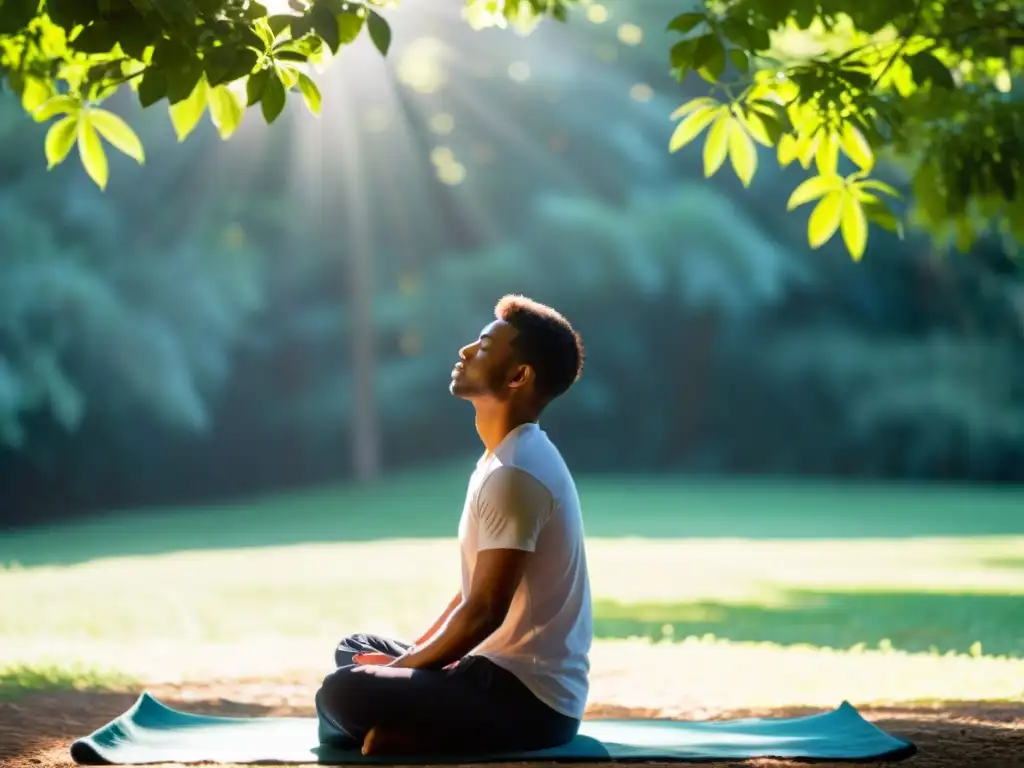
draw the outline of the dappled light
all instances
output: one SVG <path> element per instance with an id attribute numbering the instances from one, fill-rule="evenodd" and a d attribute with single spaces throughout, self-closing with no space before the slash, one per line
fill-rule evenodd
<path id="1" fill-rule="evenodd" d="M 1024 657 L 1024 645 L 1017 633 L 1021 597 L 1017 594 L 946 594 L 939 592 L 838 592 L 791 590 L 775 599 L 748 604 L 709 602 L 627 604 L 599 601 L 595 607 L 595 636 L 605 638 L 649 637 L 654 641 L 670 641 L 682 637 L 711 635 L 738 642 L 768 642 L 788 645 L 797 644 L 840 650 L 889 648 L 916 653 L 948 653 Z M 980 616 L 984 616 L 985 631 L 978 625 Z"/>
<path id="2" fill-rule="evenodd" d="M 238 716 L 257 729 L 279 717 L 305 718 L 296 754 L 311 759 L 348 738 L 364 745 L 360 712 L 393 718 L 397 700 L 366 693 L 382 680 L 457 681 L 441 695 L 432 687 L 402 720 L 445 714 L 461 695 L 471 735 L 530 713 L 606 723 L 590 754 L 660 762 L 680 731 L 713 768 L 750 754 L 759 768 L 792 766 L 772 755 L 850 754 L 849 728 L 780 730 L 779 720 L 837 714 L 898 749 L 863 755 L 911 758 L 915 768 L 1012 764 L 1024 748 L 1024 282 L 1021 266 L 1021 13 L 1006 4 L 842 2 L 827 16 L 810 0 L 734 4 L 676 0 L 224 1 L 167 5 L 0 1 L 0 762 L 6 768 L 70 768 L 84 753 L 69 746 L 124 717 L 148 697 L 181 713 Z M 351 678 L 368 685 L 357 709 L 345 692 Z"/>

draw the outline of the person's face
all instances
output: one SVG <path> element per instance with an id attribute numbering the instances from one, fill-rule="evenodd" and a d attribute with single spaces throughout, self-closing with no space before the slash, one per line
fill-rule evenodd
<path id="1" fill-rule="evenodd" d="M 506 399 L 512 391 L 522 385 L 528 376 L 525 367 L 517 363 L 512 344 L 517 332 L 512 325 L 500 320 L 495 320 L 483 329 L 478 339 L 460 349 L 459 360 L 453 368 L 450 387 L 451 395 L 467 399 L 491 396 L 500 399 Z"/>

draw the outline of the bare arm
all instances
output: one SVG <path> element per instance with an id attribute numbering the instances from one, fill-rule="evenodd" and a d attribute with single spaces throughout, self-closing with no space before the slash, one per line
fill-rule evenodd
<path id="1" fill-rule="evenodd" d="M 464 602 L 460 590 L 426 632 L 416 639 L 408 651 L 403 656 L 407 655 L 430 641 L 447 622 L 453 613 Z M 353 658 L 354 663 L 364 665 L 388 665 L 394 663 L 396 658 L 385 653 L 368 652 L 355 654 Z"/>
<path id="2" fill-rule="evenodd" d="M 547 488 L 526 472 L 511 467 L 497 469 L 484 482 L 478 495 L 474 513 L 479 525 L 476 559 L 466 599 L 456 605 L 442 626 L 430 640 L 394 661 L 393 666 L 420 669 L 441 669 L 470 653 L 502 625 L 536 547 L 537 539 L 553 508 L 553 499 Z"/>
<path id="3" fill-rule="evenodd" d="M 506 616 L 513 596 L 521 580 L 531 552 L 513 549 L 493 549 L 478 552 L 470 593 L 464 601 L 457 605 L 439 631 L 432 639 L 399 658 L 390 666 L 418 669 L 440 669 L 464 657 L 500 627 Z"/>
<path id="4" fill-rule="evenodd" d="M 463 597 L 461 591 L 459 591 L 444 610 L 427 631 L 414 641 L 413 646 L 420 646 L 430 641 L 445 624 L 451 615 L 459 606 L 463 601 Z"/>

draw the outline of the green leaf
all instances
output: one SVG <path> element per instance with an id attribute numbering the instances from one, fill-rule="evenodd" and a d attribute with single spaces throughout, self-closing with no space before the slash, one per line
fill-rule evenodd
<path id="1" fill-rule="evenodd" d="M 745 19 L 734 16 L 726 16 L 717 27 L 725 36 L 730 41 L 743 50 L 749 47 L 749 24 Z"/>
<path id="2" fill-rule="evenodd" d="M 296 18 L 291 24 L 291 35 L 294 42 L 304 37 L 313 31 L 313 20 L 311 14 L 306 14 Z"/>
<path id="3" fill-rule="evenodd" d="M 93 20 L 98 9 L 96 2 L 84 2 L 80 0 L 46 0 L 46 13 L 56 24 L 66 30 L 70 30 L 80 24 L 84 25 Z M 38 11 L 39 4 L 34 2 L 33 13 Z M 28 0 L 22 0 L 13 4 L 18 5 Z"/>
<path id="4" fill-rule="evenodd" d="M 202 66 L 198 60 L 191 60 L 180 68 L 166 71 L 167 81 L 167 98 L 170 105 L 175 105 L 191 97 L 204 77 Z"/>
<path id="5" fill-rule="evenodd" d="M 792 193 L 787 203 L 787 211 L 791 211 L 800 206 L 821 197 L 826 194 L 840 189 L 842 185 L 842 179 L 837 176 L 814 176 L 801 183 Z"/>
<path id="6" fill-rule="evenodd" d="M 321 110 L 321 95 L 317 86 L 313 80 L 304 73 L 299 73 L 298 78 L 298 84 L 305 103 L 310 112 L 315 115 L 319 115 Z"/>
<path id="7" fill-rule="evenodd" d="M 84 110 L 80 114 L 77 122 L 78 130 L 78 145 L 80 157 L 84 167 L 88 174 L 101 190 L 105 190 L 108 180 L 109 171 L 107 157 L 99 136 L 91 121 L 89 112 Z"/>
<path id="8" fill-rule="evenodd" d="M 167 95 L 167 80 L 165 75 L 161 70 L 153 68 L 152 65 L 142 76 L 138 91 L 139 103 L 144 108 L 148 107 L 155 103 Z"/>
<path id="9" fill-rule="evenodd" d="M 155 34 L 145 19 L 138 12 L 126 10 L 110 17 L 115 22 L 116 36 L 117 40 L 123 52 L 132 58 L 140 61 L 144 59 L 146 49 L 155 42 Z"/>
<path id="10" fill-rule="evenodd" d="M 725 66 L 725 49 L 719 37 L 715 34 L 707 34 L 698 39 L 697 49 L 694 55 L 693 67 L 702 78 L 712 83 L 716 83 L 723 73 Z"/>
<path id="11" fill-rule="evenodd" d="M 313 6 L 309 14 L 312 30 L 319 36 L 332 53 L 337 53 L 340 46 L 340 14 L 337 20 L 326 5 L 318 4 Z"/>
<path id="12" fill-rule="evenodd" d="M 179 142 L 184 141 L 187 137 L 193 131 L 205 110 L 207 105 L 207 82 L 201 78 L 196 84 L 191 94 L 185 99 L 169 106 L 169 113 Z"/>
<path id="13" fill-rule="evenodd" d="M 392 31 L 387 21 L 379 14 L 373 10 L 369 10 L 366 23 L 370 37 L 375 46 L 382 56 L 386 56 L 390 47 L 392 36 Z"/>
<path id="14" fill-rule="evenodd" d="M 862 69 L 845 67 L 840 69 L 840 75 L 850 89 L 856 89 L 864 92 L 868 92 L 872 89 L 873 79 L 871 75 Z"/>
<path id="15" fill-rule="evenodd" d="M 706 138 L 703 151 L 703 161 L 705 178 L 709 178 L 716 173 L 724 161 L 728 150 L 729 142 L 729 134 L 733 127 L 733 120 L 727 112 L 721 112 L 709 131 Z"/>
<path id="16" fill-rule="evenodd" d="M 364 17 L 352 11 L 343 11 L 336 16 L 336 27 L 339 45 L 346 45 L 355 41 L 362 30 L 364 23 Z"/>
<path id="17" fill-rule="evenodd" d="M 815 249 L 820 247 L 831 238 L 840 224 L 843 199 L 843 193 L 839 191 L 832 191 L 821 198 L 810 216 L 808 227 L 808 237 L 811 247 Z"/>
<path id="18" fill-rule="evenodd" d="M 39 4 L 38 0 L 3 0 L 0 4 L 0 35 L 13 35 L 28 26 L 38 12 Z"/>
<path id="19" fill-rule="evenodd" d="M 697 49 L 699 38 L 694 38 L 681 41 L 675 44 L 670 50 L 670 62 L 672 67 L 681 70 L 687 70 L 692 68 Z"/>
<path id="20" fill-rule="evenodd" d="M 777 145 L 777 153 L 778 161 L 781 167 L 786 168 L 793 162 L 798 159 L 800 151 L 800 143 L 798 138 L 791 133 L 785 133 L 779 139 Z"/>
<path id="21" fill-rule="evenodd" d="M 268 10 L 265 5 L 251 0 L 247 5 L 246 17 L 252 20 L 262 19 L 268 15 Z"/>
<path id="22" fill-rule="evenodd" d="M 102 19 L 99 19 L 80 31 L 69 43 L 70 47 L 76 51 L 89 54 L 100 54 L 109 53 L 117 43 L 116 30 Z"/>
<path id="23" fill-rule="evenodd" d="M 704 106 L 692 112 L 678 124 L 671 137 L 669 145 L 670 152 L 676 152 L 690 142 L 698 135 L 721 113 L 722 107 L 718 106 Z"/>
<path id="24" fill-rule="evenodd" d="M 78 129 L 78 121 L 77 114 L 63 118 L 50 126 L 47 132 L 45 140 L 45 153 L 47 160 L 47 171 L 63 162 L 76 140 Z"/>
<path id="25" fill-rule="evenodd" d="M 757 52 L 767 50 L 771 47 L 771 41 L 769 31 L 763 27 L 751 24 L 747 28 L 746 32 L 748 41 L 751 47 L 751 50 Z"/>
<path id="26" fill-rule="evenodd" d="M 705 14 L 689 12 L 678 15 L 669 22 L 665 31 L 675 31 L 685 34 L 694 28 L 706 19 Z"/>
<path id="27" fill-rule="evenodd" d="M 298 78 L 299 70 L 291 66 L 286 62 L 277 62 L 274 68 L 274 72 L 281 81 L 287 91 L 297 84 Z"/>
<path id="28" fill-rule="evenodd" d="M 286 102 L 286 90 L 284 84 L 277 76 L 273 75 L 268 78 L 267 83 L 261 98 L 261 107 L 262 113 L 267 124 L 273 123 L 283 110 Z"/>
<path id="29" fill-rule="evenodd" d="M 261 13 L 256 20 L 252 28 L 261 41 L 265 49 L 269 49 L 274 43 L 275 35 L 268 22 L 265 13 Z"/>
<path id="30" fill-rule="evenodd" d="M 267 22 L 275 39 L 279 37 L 285 30 L 289 28 L 294 21 L 300 17 L 289 14 L 276 14 L 268 17 Z"/>
<path id="31" fill-rule="evenodd" d="M 822 133 L 818 132 L 810 135 L 804 135 L 799 138 L 799 151 L 798 158 L 801 165 L 804 169 L 808 169 L 811 163 L 816 160 L 818 151 L 822 138 Z"/>
<path id="32" fill-rule="evenodd" d="M 138 137 L 131 127 L 120 117 L 112 112 L 97 108 L 93 108 L 88 111 L 89 118 L 98 133 L 118 150 L 132 158 L 141 165 L 145 163 L 145 157 L 143 147 Z"/>
<path id="33" fill-rule="evenodd" d="M 248 73 L 257 60 L 257 54 L 249 49 L 237 49 L 233 46 L 223 45 L 212 49 L 206 52 L 203 58 L 203 67 L 208 84 L 213 87 L 230 82 Z M 238 63 L 244 54 L 246 61 L 251 62 L 248 70 L 243 72 L 237 77 L 230 76 L 242 67 Z"/>
<path id="34" fill-rule="evenodd" d="M 846 193 L 842 197 L 842 203 L 841 226 L 843 239 L 854 261 L 860 261 L 865 251 L 868 233 L 868 226 L 864 211 L 859 201 L 853 194 Z"/>
<path id="35" fill-rule="evenodd" d="M 309 60 L 308 54 L 289 48 L 285 48 L 275 50 L 273 56 L 275 60 L 282 61 L 303 63 Z"/>
<path id="36" fill-rule="evenodd" d="M 815 155 L 815 161 L 820 175 L 825 176 L 836 175 L 838 166 L 839 143 L 832 132 L 822 131 L 820 135 Z"/>
<path id="37" fill-rule="evenodd" d="M 728 51 L 728 58 L 735 69 L 742 73 L 748 72 L 750 67 L 750 63 L 746 52 L 737 48 L 733 48 Z"/>
<path id="38" fill-rule="evenodd" d="M 843 124 L 841 146 L 844 153 L 857 165 L 864 171 L 869 171 L 873 168 L 875 160 L 874 154 L 867 140 L 857 127 L 849 122 Z"/>
<path id="39" fill-rule="evenodd" d="M 785 104 L 782 104 L 769 98 L 756 98 L 750 100 L 747 104 L 751 110 L 767 117 L 773 118 L 781 127 L 783 132 L 793 131 L 793 122 L 790 118 L 790 112 L 785 108 Z"/>
<path id="40" fill-rule="evenodd" d="M 742 105 L 742 119 L 753 139 L 764 146 L 771 147 L 778 145 L 791 126 L 785 109 L 782 105 L 764 100 L 757 99 Z M 792 161 L 791 157 L 784 165 Z"/>
<path id="41" fill-rule="evenodd" d="M 262 69 L 248 77 L 246 85 L 247 101 L 247 106 L 252 106 L 261 100 L 271 74 L 269 69 Z"/>
<path id="42" fill-rule="evenodd" d="M 211 120 L 223 140 L 229 139 L 238 128 L 242 120 L 244 111 L 239 97 L 227 86 L 223 85 L 210 89 L 207 98 Z"/>
<path id="43" fill-rule="evenodd" d="M 882 199 L 873 196 L 864 194 L 860 198 L 861 205 L 868 220 L 895 234 L 902 240 L 904 236 L 904 229 L 902 221 L 892 212 Z"/>
<path id="44" fill-rule="evenodd" d="M 728 151 L 731 163 L 736 174 L 745 187 L 749 186 L 756 172 L 758 161 L 756 146 L 753 140 L 740 123 L 734 120 L 728 139 Z"/>
<path id="45" fill-rule="evenodd" d="M 710 97 L 697 97 L 679 106 L 670 116 L 670 120 L 676 120 L 703 107 L 714 107 L 719 105 L 718 101 Z"/>
<path id="46" fill-rule="evenodd" d="M 871 189 L 893 197 L 900 198 L 901 194 L 893 187 L 886 183 L 876 179 L 866 179 L 859 182 L 859 186 L 866 189 Z"/>
<path id="47" fill-rule="evenodd" d="M 21 100 L 23 108 L 29 113 L 33 113 L 47 101 L 54 96 L 53 85 L 52 80 L 33 77 L 27 77 L 21 94 Z"/>
<path id="48" fill-rule="evenodd" d="M 58 95 L 47 100 L 34 111 L 33 118 L 38 122 L 43 122 L 59 114 L 64 114 L 77 112 L 81 106 L 79 99 L 66 95 Z"/>
<path id="49" fill-rule="evenodd" d="M 915 83 L 920 86 L 930 83 L 937 87 L 949 90 L 955 88 L 955 82 L 949 69 L 931 51 L 924 51 L 913 55 L 904 57 L 905 61 L 910 68 Z"/>
<path id="50" fill-rule="evenodd" d="M 169 71 L 186 66 L 193 58 L 192 52 L 178 39 L 161 38 L 155 45 L 152 57 L 152 62 L 165 71 Z"/>

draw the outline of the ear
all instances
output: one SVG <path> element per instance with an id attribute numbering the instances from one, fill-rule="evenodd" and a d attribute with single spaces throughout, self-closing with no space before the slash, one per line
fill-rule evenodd
<path id="1" fill-rule="evenodd" d="M 509 388 L 516 389 L 520 389 L 529 385 L 532 381 L 534 377 L 534 372 L 531 366 L 527 365 L 518 365 L 510 373 L 508 384 Z"/>

